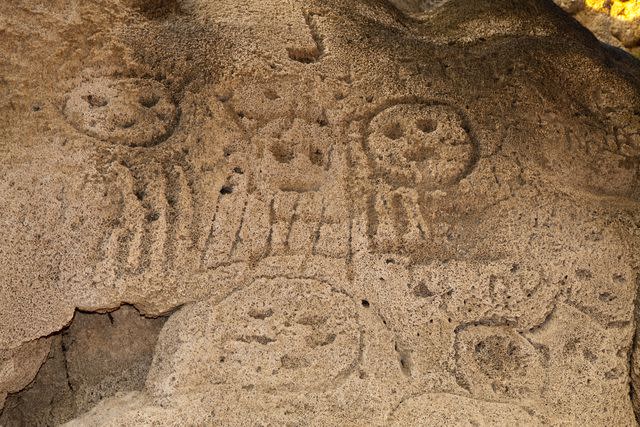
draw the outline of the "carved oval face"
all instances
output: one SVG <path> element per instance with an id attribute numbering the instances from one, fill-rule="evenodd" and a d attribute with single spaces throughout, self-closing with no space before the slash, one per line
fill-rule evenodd
<path id="1" fill-rule="evenodd" d="M 260 137 L 265 141 L 266 149 L 261 160 L 262 166 L 258 178 L 262 182 L 257 185 L 264 185 L 274 190 L 297 192 L 309 192 L 318 191 L 330 182 L 330 176 L 333 171 L 329 170 L 331 163 L 330 155 L 333 141 L 329 130 L 319 125 L 300 120 L 294 120 L 290 127 L 274 137 L 265 132 Z"/>
<path id="2" fill-rule="evenodd" d="M 77 130 L 95 138 L 115 144 L 130 146 L 151 146 L 160 143 L 170 135 L 177 121 L 178 111 L 167 89 L 160 83 L 154 80 L 133 78 L 123 79 L 99 78 L 80 85 L 69 93 L 64 109 L 64 113 L 68 120 Z"/>
<path id="3" fill-rule="evenodd" d="M 474 160 L 474 143 L 463 118 L 453 108 L 443 105 L 431 105 L 419 104 L 398 104 L 390 107 L 377 114 L 371 121 L 367 140 L 373 161 L 386 180 L 396 186 L 417 186 L 427 189 L 433 189 L 446 187 L 457 182 L 466 175 Z"/>
<path id="4" fill-rule="evenodd" d="M 180 335 L 174 328 L 188 327 L 198 337 L 196 345 L 179 345 L 174 355 L 172 371 L 180 373 L 180 381 L 190 384 L 199 383 L 196 378 L 205 378 L 209 383 L 235 384 L 269 390 L 277 389 L 290 390 L 296 389 L 319 390 L 335 387 L 357 366 L 360 349 L 360 334 L 353 300 L 318 280 L 274 279 L 259 279 L 251 285 L 233 294 L 212 309 L 201 312 L 197 308 L 189 310 L 185 316 L 179 316 L 170 323 L 165 332 L 175 337 Z M 152 376 L 163 382 L 171 375 L 163 375 L 163 365 L 157 365 Z M 181 388 L 180 384 L 167 386 Z M 161 341 L 160 345 L 172 345 Z"/>

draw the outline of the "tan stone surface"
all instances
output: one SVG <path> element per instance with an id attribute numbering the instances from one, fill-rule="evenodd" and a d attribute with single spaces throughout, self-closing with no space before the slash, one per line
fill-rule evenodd
<path id="1" fill-rule="evenodd" d="M 548 0 L 453 0 L 420 16 L 406 13 L 383 0 L 334 1 L 226 0 L 98 0 L 91 2 L 12 0 L 0 3 L 0 147 L 0 348 L 20 371 L 0 379 L 0 393 L 15 392 L 33 380 L 37 363 L 14 356 L 69 325 L 76 309 L 105 313 L 127 303 L 151 317 L 171 313 L 153 347 L 162 320 L 145 322 L 129 308 L 119 312 L 122 328 L 111 331 L 105 317 L 78 318 L 54 342 L 73 336 L 90 351 L 53 353 L 34 383 L 52 392 L 65 369 L 77 382 L 65 399 L 88 413 L 73 413 L 76 425 L 286 425 L 574 424 L 634 425 L 632 380 L 637 382 L 636 301 L 639 261 L 640 65 L 630 57 L 605 49 Z M 115 348 L 128 335 L 141 338 L 125 348 Z M 138 366 L 128 379 L 126 360 Z M 19 396 L 24 405 L 45 400 Z"/>
<path id="2" fill-rule="evenodd" d="M 0 352 L 0 406 L 3 406 L 8 393 L 14 393 L 19 391 L 32 381 L 47 355 L 49 350 L 50 341 L 45 338 L 28 342 L 17 348 L 4 350 Z"/>

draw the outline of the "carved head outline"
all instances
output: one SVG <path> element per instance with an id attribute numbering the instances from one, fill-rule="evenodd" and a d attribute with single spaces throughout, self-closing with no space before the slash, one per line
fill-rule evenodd
<path id="1" fill-rule="evenodd" d="M 395 187 L 417 187 L 427 190 L 431 190 L 451 186 L 468 174 L 475 162 L 477 146 L 471 134 L 466 118 L 455 109 L 445 104 L 433 103 L 398 103 L 379 112 L 370 122 L 366 140 L 374 167 L 384 178 L 389 183 Z"/>

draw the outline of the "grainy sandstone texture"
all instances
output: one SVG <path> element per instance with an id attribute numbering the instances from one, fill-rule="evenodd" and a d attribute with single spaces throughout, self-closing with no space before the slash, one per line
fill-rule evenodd
<path id="1" fill-rule="evenodd" d="M 0 3 L 0 398 L 6 401 L 0 424 L 141 425 L 382 425 L 521 424 L 635 425 L 636 386 L 640 386 L 640 351 L 636 335 L 636 300 L 640 262 L 640 64 L 631 56 L 602 44 L 549 0 L 456 0 L 424 3 L 426 14 L 398 7 L 384 0 L 93 0 L 9 0 Z"/>

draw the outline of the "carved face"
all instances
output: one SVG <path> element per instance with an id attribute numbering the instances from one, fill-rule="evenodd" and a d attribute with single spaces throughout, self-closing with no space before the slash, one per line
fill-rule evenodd
<path id="1" fill-rule="evenodd" d="M 200 335 L 199 348 L 178 345 L 173 357 L 155 365 L 152 372 L 153 386 L 161 394 L 182 388 L 207 387 L 208 379 L 216 378 L 215 382 L 222 383 L 239 379 L 238 373 L 242 371 L 241 385 L 252 389 L 294 391 L 304 390 L 308 392 L 335 389 L 357 366 L 360 355 L 360 334 L 354 302 L 344 294 L 334 291 L 326 284 L 308 280 L 290 280 L 281 278 L 273 280 L 258 280 L 238 293 L 230 295 L 212 311 L 205 307 L 186 311 L 180 314 L 170 328 Z M 171 372 L 177 369 L 186 373 L 183 377 L 171 382 Z M 238 311 L 237 305 L 241 301 L 244 310 Z M 167 341 L 162 345 L 175 345 Z"/>
<path id="2" fill-rule="evenodd" d="M 396 104 L 383 110 L 371 120 L 367 140 L 372 158 L 387 181 L 398 186 L 406 186 L 429 190 L 447 187 L 457 182 L 468 174 L 475 161 L 477 146 L 469 132 L 469 125 L 455 109 L 445 105 L 422 103 Z"/>
<path id="3" fill-rule="evenodd" d="M 149 79 L 119 79 L 99 78 L 92 81 L 84 83 L 74 89 L 69 95 L 63 111 L 68 120 L 81 132 L 101 140 L 115 144 L 126 145 L 134 147 L 156 145 L 169 137 L 178 119 L 177 109 L 167 88 L 157 81 Z"/>
<path id="4" fill-rule="evenodd" d="M 318 192 L 331 181 L 331 156 L 335 138 L 330 129 L 317 123 L 308 123 L 302 120 L 294 120 L 292 124 L 281 129 L 276 121 L 274 128 L 269 129 L 269 125 L 260 131 L 255 143 L 261 142 L 265 145 L 261 162 L 262 166 L 257 176 L 258 186 L 271 187 L 271 191 L 279 191 L 303 193 L 308 192 Z"/>

